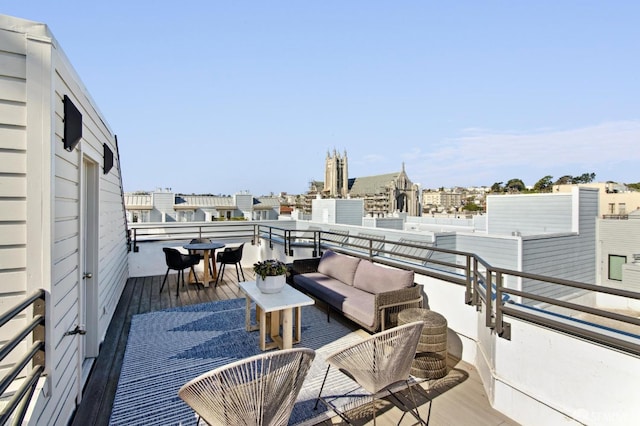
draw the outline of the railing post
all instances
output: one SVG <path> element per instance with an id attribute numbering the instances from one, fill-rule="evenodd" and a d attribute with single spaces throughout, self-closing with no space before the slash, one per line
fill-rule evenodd
<path id="1" fill-rule="evenodd" d="M 285 230 L 284 237 L 284 248 L 285 254 L 289 256 L 293 256 L 293 253 L 291 239 L 291 230 Z"/>
<path id="2" fill-rule="evenodd" d="M 33 317 L 41 316 L 42 321 L 33 331 L 33 341 L 42 341 L 41 349 L 34 355 L 32 362 L 33 367 L 40 366 L 45 367 L 45 354 L 44 350 L 45 334 L 45 323 L 46 313 L 45 292 L 43 291 L 40 298 L 33 302 Z"/>
<path id="3" fill-rule="evenodd" d="M 134 227 L 133 230 L 133 242 L 134 246 L 133 249 L 134 253 L 139 251 L 139 248 L 137 244 L 137 228 Z"/>
<path id="4" fill-rule="evenodd" d="M 477 261 L 474 257 L 473 266 L 473 271 L 471 268 L 471 256 L 467 255 L 466 258 L 466 279 L 465 304 L 471 304 L 473 299 L 473 295 L 476 291 L 472 291 L 472 286 L 477 280 L 477 273 L 476 275 L 477 267 Z M 471 277 L 473 272 L 473 278 Z"/>
<path id="5" fill-rule="evenodd" d="M 320 249 L 319 235 L 318 231 L 313 231 L 313 250 L 312 257 L 316 257 L 319 255 Z"/>
<path id="6" fill-rule="evenodd" d="M 487 307 L 485 314 L 485 325 L 493 330 L 495 326 L 493 314 L 493 300 L 492 296 L 493 280 L 493 271 L 487 269 L 487 278 L 485 294 L 485 300 Z M 502 275 L 501 272 L 495 272 L 495 280 L 498 281 L 502 279 Z"/>
<path id="7" fill-rule="evenodd" d="M 496 315 L 495 319 L 496 323 L 496 332 L 499 336 L 508 340 L 511 340 L 511 331 L 510 324 L 503 321 L 503 309 L 502 311 L 503 303 L 502 299 L 503 297 L 503 283 L 501 278 L 496 284 Z"/>

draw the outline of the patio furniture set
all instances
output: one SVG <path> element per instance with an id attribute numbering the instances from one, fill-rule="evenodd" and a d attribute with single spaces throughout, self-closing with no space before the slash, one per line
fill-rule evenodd
<path id="1" fill-rule="evenodd" d="M 420 287 L 413 282 L 414 272 L 378 266 L 366 260 L 326 250 L 321 259 L 295 260 L 290 268 L 287 284 L 280 293 L 262 293 L 253 281 L 242 282 L 239 287 L 246 296 L 246 331 L 260 330 L 260 350 L 278 349 L 231 363 L 199 376 L 182 386 L 177 394 L 208 424 L 287 424 L 296 400 L 315 354 L 312 349 L 291 347 L 301 341 L 301 307 L 314 304 L 316 298 L 327 304 L 327 320 L 334 309 L 370 332 L 381 331 L 360 342 L 339 350 L 326 358 L 327 370 L 315 405 L 321 401 L 347 421 L 346 417 L 321 395 L 330 368 L 334 367 L 356 382 L 372 396 L 373 419 L 375 424 L 376 400 L 384 391 L 393 394 L 393 386 L 403 381 L 407 385 L 413 404 L 412 414 L 422 423 L 409 382 L 410 376 L 431 379 L 446 376 L 446 318 L 423 307 Z M 215 250 L 202 247 L 200 242 L 184 246 L 190 250 Z M 195 251 L 185 259 L 186 264 L 201 258 Z M 256 307 L 255 323 L 251 318 L 251 307 L 254 302 Z M 205 259 L 205 276 L 210 266 Z"/>

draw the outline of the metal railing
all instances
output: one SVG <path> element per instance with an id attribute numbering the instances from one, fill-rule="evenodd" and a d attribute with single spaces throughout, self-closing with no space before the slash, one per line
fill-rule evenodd
<path id="1" fill-rule="evenodd" d="M 0 348 L 0 363 L 4 362 L 14 349 L 23 342 L 28 342 L 31 335 L 31 346 L 19 359 L 15 361 L 11 369 L 6 372 L 0 383 L 0 393 L 3 399 L 10 398 L 0 413 L 0 424 L 5 425 L 11 420 L 11 424 L 18 425 L 22 423 L 39 378 L 43 375 L 45 367 L 45 290 L 39 290 L 17 304 L 0 317 L 0 327 L 4 327 L 10 321 L 17 317 L 28 308 L 32 306 L 32 319 Z M 7 390 L 14 382 L 20 384 L 12 395 Z M 28 371 L 24 377 L 18 377 L 22 371 Z"/>
<path id="2" fill-rule="evenodd" d="M 250 222 L 230 221 L 232 222 L 198 222 L 176 223 L 140 223 L 130 224 L 128 229 L 131 239 L 134 253 L 139 251 L 138 243 L 146 241 L 158 241 L 182 239 L 203 238 L 209 238 L 219 240 L 249 240 L 254 241 L 257 226 L 254 222 Z"/>
<path id="3" fill-rule="evenodd" d="M 510 324 L 505 320 L 505 316 L 510 316 L 631 353 L 640 355 L 640 336 L 595 325 L 594 329 L 582 326 L 574 318 L 549 310 L 548 306 L 560 308 L 613 320 L 632 325 L 640 325 L 638 318 L 509 287 L 507 277 L 513 282 L 532 280 L 551 284 L 576 291 L 593 292 L 621 297 L 633 300 L 640 300 L 640 293 L 494 267 L 475 254 L 437 247 L 429 243 L 394 241 L 381 236 L 359 234 L 351 236 L 347 231 L 316 229 L 295 229 L 295 224 L 289 227 L 257 222 L 218 223 L 137 224 L 130 226 L 135 252 L 139 241 L 182 239 L 200 237 L 220 239 L 246 239 L 256 243 L 261 239 L 272 249 L 276 246 L 281 246 L 287 256 L 294 256 L 294 251 L 299 248 L 311 250 L 313 257 L 319 256 L 327 249 L 368 259 L 374 262 L 411 270 L 422 275 L 465 287 L 465 303 L 476 307 L 477 311 L 484 310 L 485 324 L 503 338 L 510 339 L 511 333 Z M 416 249 L 429 255 L 412 255 L 410 250 L 395 250 L 397 246 Z"/>
<path id="4" fill-rule="evenodd" d="M 505 283 L 508 276 L 516 280 L 530 280 L 578 290 L 616 296 L 640 301 L 640 293 L 535 274 L 493 267 L 476 254 L 441 248 L 431 245 L 388 240 L 383 237 L 356 235 L 350 236 L 340 232 L 319 230 L 293 230 L 264 225 L 257 228 L 257 236 L 267 241 L 270 247 L 281 244 L 286 254 L 292 257 L 294 247 L 311 247 L 314 256 L 319 256 L 327 249 L 368 259 L 374 262 L 412 270 L 416 273 L 466 287 L 464 302 L 480 310 L 484 309 L 485 325 L 494 330 L 500 337 L 511 340 L 511 326 L 505 319 L 505 315 L 546 327 L 636 355 L 640 355 L 640 335 L 625 332 L 585 321 L 578 321 L 574 318 L 535 306 L 552 306 L 617 321 L 621 323 L 640 326 L 640 318 L 635 317 L 508 287 Z M 428 250 L 432 255 L 420 257 L 393 251 L 394 244 Z M 515 299 L 528 300 L 527 305 Z M 584 328 L 584 324 L 594 326 Z"/>

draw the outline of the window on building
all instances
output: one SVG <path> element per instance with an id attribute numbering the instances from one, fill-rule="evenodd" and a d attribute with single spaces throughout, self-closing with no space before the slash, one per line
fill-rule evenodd
<path id="1" fill-rule="evenodd" d="M 621 215 L 625 215 L 626 213 L 626 203 L 619 203 L 618 206 L 619 214 Z"/>
<path id="2" fill-rule="evenodd" d="M 626 256 L 614 255 L 609 255 L 609 266 L 608 279 L 618 281 L 622 281 L 622 266 L 627 262 Z"/>
<path id="3" fill-rule="evenodd" d="M 615 212 L 615 203 L 610 203 L 608 204 L 609 210 L 609 214 L 614 214 Z"/>

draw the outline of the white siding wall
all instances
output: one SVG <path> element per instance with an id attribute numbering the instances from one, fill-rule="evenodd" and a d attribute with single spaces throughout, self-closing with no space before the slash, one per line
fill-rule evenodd
<path id="1" fill-rule="evenodd" d="M 152 194 L 152 205 L 154 206 L 152 221 L 157 221 L 162 222 L 163 218 L 162 217 L 164 212 L 164 221 L 169 222 L 176 221 L 176 214 L 174 208 L 175 201 L 175 197 L 174 193 L 164 193 L 156 192 Z M 159 214 L 156 216 L 156 212 Z"/>
<path id="2" fill-rule="evenodd" d="M 577 189 L 572 195 L 576 201 L 574 219 L 578 222 L 576 235 L 554 236 L 549 238 L 539 237 L 523 239 L 523 270 L 532 273 L 577 281 L 585 283 L 595 283 L 596 227 L 596 223 L 598 212 L 598 194 L 597 190 L 586 188 Z M 523 280 L 523 290 L 545 296 L 558 298 L 581 294 L 581 292 L 547 283 Z M 571 212 L 567 211 L 565 215 L 571 217 Z"/>
<path id="3" fill-rule="evenodd" d="M 493 195 L 487 197 L 487 229 L 490 234 L 510 235 L 515 232 L 523 234 L 537 234 L 571 232 L 572 218 L 566 213 L 571 211 L 572 205 L 572 194 L 528 194 L 526 195 Z"/>
<path id="4" fill-rule="evenodd" d="M 102 340 L 128 276 L 124 211 L 115 138 L 63 53 L 44 25 L 0 15 L 0 160 L 0 260 L 0 277 L 4 284 L 0 296 L 0 308 L 10 306 L 15 299 L 38 288 L 47 290 L 46 343 L 46 383 L 34 396 L 34 409 L 28 424 L 66 424 L 75 408 L 75 400 L 78 390 L 80 336 L 64 336 L 64 332 L 73 328 L 80 322 L 78 305 L 82 270 L 80 266 L 83 251 L 81 203 L 82 158 L 94 161 L 99 171 L 97 194 L 99 216 L 97 222 L 98 270 L 93 272 L 98 295 L 97 305 L 90 314 L 99 316 L 96 334 Z M 70 153 L 63 149 L 64 117 L 62 98 L 68 95 L 83 116 L 83 136 L 78 146 Z M 114 166 L 108 174 L 102 174 L 104 142 L 114 151 Z"/>
<path id="5" fill-rule="evenodd" d="M 27 115 L 26 108 L 26 47 L 24 37 L 0 28 L 0 283 L 0 313 L 3 313 L 28 293 L 27 279 L 27 149 L 26 126 Z M 23 316 L 3 327 L 0 337 L 0 345 L 4 343 L 14 332 L 26 323 Z M 21 354 L 24 345 L 11 353 L 0 366 L 0 374 L 4 374 Z"/>

